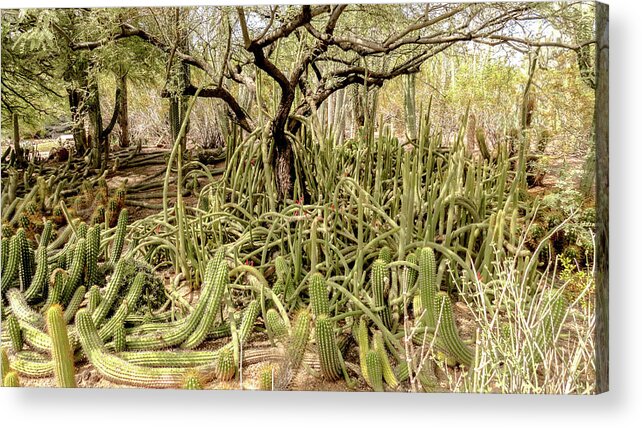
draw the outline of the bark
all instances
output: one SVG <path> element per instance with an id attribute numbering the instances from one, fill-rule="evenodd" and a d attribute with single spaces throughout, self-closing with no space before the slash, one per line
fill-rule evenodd
<path id="1" fill-rule="evenodd" d="M 120 108 L 118 118 L 118 122 L 120 130 L 120 141 L 119 143 L 121 148 L 129 147 L 130 145 L 129 127 L 128 118 L 128 93 L 127 76 L 126 74 L 122 74 L 119 81 L 120 97 Z"/>
<path id="2" fill-rule="evenodd" d="M 23 150 L 20 145 L 20 140 L 19 123 L 18 114 L 13 112 L 12 122 L 13 120 L 13 138 L 14 150 L 16 158 L 16 164 L 20 165 L 24 164 L 24 154 Z"/>
<path id="3" fill-rule="evenodd" d="M 609 139 L 609 12 L 608 5 L 601 3 L 596 3 L 596 36 L 597 40 L 596 59 L 596 104 L 595 139 L 597 160 L 596 169 L 596 197 L 597 201 L 596 216 L 596 327 L 595 347 L 596 351 L 596 393 L 608 392 L 609 386 L 609 320 L 608 316 L 609 296 L 609 161 L 608 143 Z"/>

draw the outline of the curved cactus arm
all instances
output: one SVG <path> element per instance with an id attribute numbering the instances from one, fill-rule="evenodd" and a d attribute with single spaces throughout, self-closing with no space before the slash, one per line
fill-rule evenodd
<path id="1" fill-rule="evenodd" d="M 39 328 L 44 327 L 45 321 L 42 315 L 32 309 L 27 302 L 23 294 L 18 289 L 14 288 L 7 291 L 7 298 L 12 312 L 18 320 L 29 323 Z"/>
<path id="2" fill-rule="evenodd" d="M 117 353 L 119 357 L 133 364 L 148 367 L 194 367 L 204 365 L 211 365 L 215 363 L 219 353 L 218 349 L 217 351 L 128 351 Z"/>
<path id="3" fill-rule="evenodd" d="M 104 378 L 116 383 L 149 388 L 175 388 L 180 386 L 185 375 L 185 369 L 173 368 L 154 368 L 138 366 L 107 352 L 104 344 L 100 339 L 91 315 L 86 310 L 82 309 L 76 314 L 76 323 L 82 348 L 91 363 Z"/>
<path id="4" fill-rule="evenodd" d="M 47 220 L 44 224 L 42 234 L 41 232 L 40 239 L 38 245 L 39 248 L 45 248 L 48 246 L 51 239 L 52 233 L 53 224 L 51 220 Z"/>
<path id="5" fill-rule="evenodd" d="M 92 319 L 95 325 L 101 325 L 109 312 L 112 308 L 114 302 L 122 285 L 125 271 L 125 260 L 121 259 L 117 264 L 114 272 L 111 277 L 104 294 L 97 308 L 92 314 Z"/>
<path id="6" fill-rule="evenodd" d="M 395 389 L 398 387 L 399 383 L 390 364 L 387 353 L 385 347 L 382 334 L 380 331 L 376 331 L 373 336 L 374 350 L 378 354 L 381 365 L 383 377 L 386 382 L 390 388 Z"/>
<path id="7" fill-rule="evenodd" d="M 48 255 L 46 246 L 40 246 L 36 253 L 37 264 L 36 265 L 36 270 L 30 286 L 25 292 L 25 299 L 29 302 L 42 298 L 46 289 L 47 281 L 49 274 Z"/>
<path id="8" fill-rule="evenodd" d="M 366 357 L 369 350 L 369 342 L 368 329 L 367 324 L 365 318 L 361 317 L 359 321 L 359 324 L 357 328 L 357 343 L 359 350 L 359 355 L 360 367 L 362 375 L 365 381 L 369 384 L 370 382 L 368 375 L 368 373 L 366 361 Z"/>
<path id="9" fill-rule="evenodd" d="M 366 356 L 366 363 L 368 367 L 369 379 L 369 385 L 377 392 L 384 392 L 383 384 L 383 380 L 382 367 L 379 355 L 375 350 L 369 350 Z"/>
<path id="10" fill-rule="evenodd" d="M 6 265 L 3 264 L 2 269 L 3 267 L 1 282 L 1 290 L 3 294 L 13 283 L 19 271 L 21 245 L 17 235 L 15 235 L 11 238 L 9 246 L 10 246 L 8 258 Z"/>
<path id="11" fill-rule="evenodd" d="M 473 352 L 462 340 L 459 335 L 454 321 L 452 308 L 449 296 L 445 293 L 439 293 L 436 298 L 435 305 L 435 312 L 439 324 L 437 336 L 443 341 L 448 351 L 449 355 L 455 358 L 461 365 L 470 366 L 473 362 L 474 356 Z"/>
<path id="12" fill-rule="evenodd" d="M 24 377 L 33 378 L 44 378 L 54 376 L 54 362 L 49 358 L 38 354 L 40 358 L 33 358 L 30 356 L 36 353 L 27 353 L 27 351 L 17 352 L 12 364 L 12 368 Z"/>
<path id="13" fill-rule="evenodd" d="M 93 314 L 93 313 L 98 306 L 101 300 L 100 289 L 97 285 L 92 285 L 87 294 L 88 304 L 87 308 L 89 312 Z"/>
<path id="14" fill-rule="evenodd" d="M 18 271 L 21 291 L 27 290 L 30 287 L 33 275 L 33 250 L 26 236 L 24 229 L 20 228 L 15 236 L 17 237 L 20 254 L 19 268 Z"/>
<path id="15" fill-rule="evenodd" d="M 84 286 L 79 286 L 76 290 L 73 295 L 64 311 L 64 319 L 66 323 L 71 323 L 74 318 L 76 313 L 84 300 L 86 290 Z"/>
<path id="16" fill-rule="evenodd" d="M 98 259 L 100 251 L 100 226 L 92 226 L 87 233 L 86 248 L 86 262 L 85 283 L 87 287 L 90 287 L 97 284 L 99 280 L 98 275 Z"/>
<path id="17" fill-rule="evenodd" d="M 86 242 L 84 238 L 81 238 L 76 245 L 74 251 L 68 278 L 65 284 L 63 293 L 61 297 L 61 303 L 66 304 L 68 303 L 78 287 L 81 283 L 85 264 L 85 248 Z"/>
<path id="18" fill-rule="evenodd" d="M 74 361 L 73 354 L 68 335 L 66 322 L 65 322 L 62 309 L 59 305 L 55 305 L 48 309 L 46 316 L 47 320 L 47 329 L 52 341 L 52 358 L 55 377 L 59 387 L 72 388 L 76 387 Z"/>
<path id="19" fill-rule="evenodd" d="M 23 348 L 24 344 L 22 332 L 18 320 L 13 314 L 8 316 L 5 325 L 9 334 L 12 349 L 16 352 L 21 351 Z"/>
<path id="20" fill-rule="evenodd" d="M 125 239 L 128 220 L 128 209 L 124 209 L 120 212 L 116 228 L 116 234 L 110 260 L 113 265 L 120 259 L 124 245 Z"/>

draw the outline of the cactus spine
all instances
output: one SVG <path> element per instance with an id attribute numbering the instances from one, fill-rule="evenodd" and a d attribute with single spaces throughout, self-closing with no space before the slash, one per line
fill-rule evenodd
<path id="1" fill-rule="evenodd" d="M 391 328 L 391 316 L 385 293 L 385 281 L 388 276 L 386 264 L 383 260 L 378 259 L 373 264 L 371 272 L 371 279 L 374 309 L 376 309 L 381 316 L 381 320 L 387 328 Z"/>
<path id="2" fill-rule="evenodd" d="M 323 277 L 320 273 L 314 273 L 311 277 L 309 283 L 310 302 L 313 315 L 316 317 L 323 315 L 329 315 L 329 301 L 327 289 L 325 281 Z"/>
<path id="3" fill-rule="evenodd" d="M 110 260 L 113 265 L 119 260 L 123 250 L 128 220 L 128 209 L 123 209 L 120 213 L 118 219 L 116 234 L 113 248 Z"/>
<path id="4" fill-rule="evenodd" d="M 46 317 L 47 319 L 47 329 L 52 341 L 52 357 L 54 364 L 54 373 L 59 387 L 72 388 L 76 387 L 74 362 L 73 361 L 73 356 L 67 331 L 67 326 L 63 316 L 62 306 L 54 305 L 48 309 Z"/>
<path id="5" fill-rule="evenodd" d="M 340 352 L 336 343 L 333 327 L 333 323 L 328 319 L 326 315 L 319 315 L 316 320 L 316 328 L 315 330 L 319 356 L 321 364 L 321 371 L 324 377 L 330 381 L 334 381 L 339 379 L 341 375 L 341 362 L 339 358 Z"/>

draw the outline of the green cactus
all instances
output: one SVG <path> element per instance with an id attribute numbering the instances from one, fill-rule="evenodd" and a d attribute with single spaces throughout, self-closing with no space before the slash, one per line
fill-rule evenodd
<path id="1" fill-rule="evenodd" d="M 91 316 L 85 309 L 81 309 L 76 316 L 76 325 L 83 351 L 91 363 L 103 377 L 113 382 L 131 385 L 136 387 L 157 388 L 175 388 L 182 384 L 185 374 L 185 369 L 175 368 L 154 368 L 138 366 L 107 352 L 105 347 L 99 336 Z"/>
<path id="2" fill-rule="evenodd" d="M 421 250 L 419 256 L 419 276 L 421 303 L 424 314 L 422 320 L 426 326 L 434 328 L 436 324 L 436 315 L 434 311 L 436 299 L 435 299 L 438 289 L 436 282 L 436 265 L 434 253 L 432 249 L 427 247 Z"/>
<path id="3" fill-rule="evenodd" d="M 286 352 L 287 358 L 286 357 L 287 363 L 292 373 L 295 373 L 301 365 L 310 337 L 311 327 L 311 315 L 309 311 L 304 309 L 299 311 L 294 320 L 292 333 L 291 333 Z"/>
<path id="4" fill-rule="evenodd" d="M 119 291 L 123 281 L 126 265 L 126 259 L 121 259 L 117 264 L 108 284 L 107 284 L 105 292 L 97 308 L 92 314 L 92 319 L 95 325 L 100 326 L 103 322 L 105 318 L 111 310 L 115 300 L 116 300 Z"/>
<path id="5" fill-rule="evenodd" d="M 120 352 L 117 356 L 133 364 L 148 367 L 186 367 L 209 366 L 214 365 L 221 350 L 226 349 L 232 349 L 227 345 L 216 351 L 130 351 Z"/>
<path id="6" fill-rule="evenodd" d="M 88 305 L 87 307 L 89 312 L 93 314 L 93 313 L 100 303 L 101 297 L 100 293 L 100 289 L 97 285 L 93 285 L 90 289 L 88 293 Z"/>
<path id="7" fill-rule="evenodd" d="M 375 350 L 369 350 L 366 356 L 366 364 L 368 368 L 368 372 L 369 384 L 375 392 L 384 392 L 383 383 L 382 365 L 380 360 L 379 355 Z"/>
<path id="8" fill-rule="evenodd" d="M 71 323 L 74 318 L 76 313 L 80 307 L 84 300 L 86 289 L 83 285 L 77 288 L 69 302 L 64 311 L 64 319 L 66 323 Z"/>
<path id="9" fill-rule="evenodd" d="M 87 238 L 88 228 L 87 224 L 85 222 L 81 222 L 77 228 L 76 234 L 79 239 L 85 239 Z"/>
<path id="10" fill-rule="evenodd" d="M 387 328 L 391 328 L 392 323 L 390 310 L 385 292 L 385 281 L 388 277 L 388 272 L 386 264 L 383 260 L 378 259 L 373 263 L 371 273 L 371 286 L 373 294 L 373 310 L 376 309 L 380 315 L 382 321 Z"/>
<path id="11" fill-rule="evenodd" d="M 319 273 L 315 273 L 310 276 L 309 284 L 310 304 L 314 318 L 324 315 L 329 315 L 329 303 L 328 292 L 324 277 Z"/>
<path id="12" fill-rule="evenodd" d="M 92 226 L 87 233 L 86 248 L 86 262 L 85 283 L 88 288 L 99 283 L 98 274 L 98 260 L 100 249 L 100 226 Z"/>
<path id="13" fill-rule="evenodd" d="M 183 389 L 192 390 L 202 390 L 203 388 L 201 377 L 197 371 L 191 371 L 186 373 L 183 385 Z"/>
<path id="14" fill-rule="evenodd" d="M 315 331 L 319 357 L 321 364 L 321 371 L 324 377 L 331 381 L 337 380 L 341 377 L 342 371 L 341 367 L 340 352 L 337 345 L 333 327 L 333 322 L 329 320 L 326 315 L 319 315 L 316 319 L 316 324 Z"/>
<path id="15" fill-rule="evenodd" d="M 272 391 L 274 388 L 274 377 L 276 368 L 273 364 L 268 364 L 262 368 L 259 374 L 259 389 L 266 391 Z"/>
<path id="16" fill-rule="evenodd" d="M 116 264 L 116 263 L 120 258 L 124 245 L 125 239 L 128 220 L 128 209 L 123 209 L 120 213 L 118 220 L 115 238 L 110 260 L 112 264 Z"/>
<path id="17" fill-rule="evenodd" d="M 468 366 L 472 366 L 474 355 L 471 349 L 463 342 L 458 333 L 453 317 L 453 313 L 450 298 L 446 293 L 440 292 L 436 297 L 434 309 L 437 321 L 439 322 L 438 337 L 443 340 L 445 346 L 450 356 L 454 358 L 463 365 Z"/>
<path id="18" fill-rule="evenodd" d="M 383 261 L 386 265 L 392 262 L 392 252 L 390 248 L 386 246 L 380 249 L 379 255 L 379 259 Z"/>
<path id="19" fill-rule="evenodd" d="M 228 381 L 235 377 L 236 370 L 236 366 L 235 366 L 233 349 L 230 347 L 224 347 L 219 352 L 216 360 L 215 371 L 217 378 L 224 381 Z"/>
<path id="20" fill-rule="evenodd" d="M 543 297 L 542 313 L 540 315 L 542 321 L 536 331 L 535 336 L 536 350 L 535 361 L 540 362 L 544 357 L 546 349 L 552 345 L 561 326 L 569 306 L 568 302 L 562 294 L 551 291 L 547 291 Z"/>
<path id="21" fill-rule="evenodd" d="M 11 239 L 8 237 L 3 237 L 0 242 L 1 242 L 1 246 L 0 255 L 1 259 L 0 270 L 2 272 L 3 276 L 8 262 L 8 261 L 10 249 L 10 245 Z"/>
<path id="22" fill-rule="evenodd" d="M 68 303 L 78 287 L 81 283 L 85 265 L 85 239 L 81 238 L 77 243 L 74 251 L 70 269 L 69 276 L 65 284 L 63 293 L 61 297 L 61 303 L 66 304 Z"/>
<path id="23" fill-rule="evenodd" d="M 12 314 L 7 317 L 6 323 L 6 327 L 8 331 L 11 343 L 12 349 L 16 352 L 23 350 L 24 343 L 21 329 L 17 318 Z"/>
<path id="24" fill-rule="evenodd" d="M 205 339 L 214 322 L 214 320 L 220 308 L 222 299 L 226 289 L 229 280 L 227 264 L 221 258 L 217 264 L 210 263 L 207 267 L 207 271 L 205 277 L 205 281 L 213 282 L 208 288 L 214 287 L 211 295 L 205 297 L 209 299 L 206 306 L 201 320 L 196 328 L 186 340 L 180 346 L 185 349 L 193 349 L 202 343 Z"/>
<path id="25" fill-rule="evenodd" d="M 39 248 L 48 246 L 52 236 L 53 224 L 50 220 L 46 220 L 44 224 L 42 234 L 41 232 L 40 239 L 38 245 Z"/>
<path id="26" fill-rule="evenodd" d="M 64 270 L 60 268 L 56 268 L 52 273 L 50 279 L 50 283 L 48 291 L 47 300 L 45 306 L 47 308 L 54 304 L 60 304 L 62 301 L 62 294 L 64 291 L 65 283 L 67 282 L 68 274 Z"/>
<path id="27" fill-rule="evenodd" d="M 15 354 L 14 362 L 12 366 L 14 370 L 24 377 L 33 378 L 41 378 L 50 377 L 54 375 L 53 361 L 50 358 L 38 353 L 30 351 L 22 351 Z"/>
<path id="28" fill-rule="evenodd" d="M 52 344 L 52 359 L 54 363 L 54 372 L 57 383 L 59 387 L 72 388 L 76 387 L 74 362 L 74 358 L 67 331 L 67 326 L 63 317 L 63 312 L 62 307 L 58 305 L 54 305 L 48 309 L 46 316 L 47 320 L 47 330 L 51 338 Z"/>
<path id="29" fill-rule="evenodd" d="M 413 268 L 407 268 L 406 272 L 407 284 L 407 289 L 410 290 L 415 284 L 417 280 L 418 274 L 417 270 Z M 411 253 L 406 257 L 406 261 L 413 264 L 417 265 L 417 257 L 415 253 Z"/>
<path id="30" fill-rule="evenodd" d="M 286 324 L 279 314 L 275 309 L 272 308 L 267 311 L 266 316 L 265 324 L 268 331 L 271 334 L 273 338 L 280 341 L 284 339 L 288 336 L 288 330 Z"/>
<path id="31" fill-rule="evenodd" d="M 7 292 L 7 299 L 12 312 L 18 320 L 28 323 L 38 328 L 44 327 L 45 321 L 41 314 L 33 310 L 26 301 L 23 294 L 17 289 L 13 288 Z"/>
<path id="32" fill-rule="evenodd" d="M 123 323 L 119 323 L 115 328 L 113 335 L 114 351 L 118 353 L 125 351 L 126 347 L 126 331 Z"/>
<path id="33" fill-rule="evenodd" d="M 34 262 L 32 253 L 33 251 L 29 242 L 26 236 L 26 233 L 24 229 L 20 228 L 16 234 L 16 238 L 18 241 L 20 256 L 19 267 L 18 271 L 21 291 L 27 290 L 31 284 L 31 281 L 34 273 L 33 270 L 33 262 Z"/>
<path id="34" fill-rule="evenodd" d="M 390 364 L 387 353 L 385 347 L 382 333 L 379 331 L 375 331 L 373 338 L 373 344 L 374 349 L 378 356 L 380 361 L 382 370 L 383 378 L 390 388 L 395 389 L 398 387 L 399 383 Z"/>
<path id="35" fill-rule="evenodd" d="M 111 318 L 101 327 L 99 331 L 99 335 L 102 341 L 106 341 L 113 337 L 120 326 L 123 325 L 127 315 L 129 311 L 127 300 L 124 300 L 119 306 Z"/>
<path id="36" fill-rule="evenodd" d="M 3 293 L 11 286 L 18 273 L 20 261 L 21 247 L 20 241 L 17 235 L 15 235 L 11 238 L 9 246 L 10 246 L 7 263 L 3 263 L 2 269 L 1 288 Z"/>
<path id="37" fill-rule="evenodd" d="M 369 384 L 370 382 L 368 377 L 368 373 L 366 361 L 366 357 L 369 350 L 369 342 L 368 329 L 367 324 L 365 318 L 362 317 L 359 321 L 359 324 L 357 328 L 357 343 L 359 351 L 359 355 L 360 367 L 364 380 Z"/>
<path id="38" fill-rule="evenodd" d="M 24 293 L 25 299 L 29 302 L 42 298 L 46 289 L 47 281 L 49 275 L 48 254 L 46 246 L 40 245 L 36 253 L 37 262 L 34 276 L 30 286 Z"/>
<path id="39" fill-rule="evenodd" d="M 0 347 L 0 379 L 4 379 L 6 375 L 11 369 L 8 356 L 5 347 Z"/>
<path id="40" fill-rule="evenodd" d="M 3 387 L 20 387 L 19 379 L 18 374 L 14 371 L 12 370 L 6 374 L 3 380 Z"/>

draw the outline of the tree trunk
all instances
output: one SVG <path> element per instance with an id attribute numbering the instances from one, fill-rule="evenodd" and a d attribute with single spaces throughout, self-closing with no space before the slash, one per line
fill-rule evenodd
<path id="1" fill-rule="evenodd" d="M 596 163 L 596 198 L 597 202 L 596 213 L 596 327 L 595 347 L 596 353 L 596 393 L 608 392 L 609 386 L 609 323 L 608 318 L 609 296 L 609 153 L 608 145 L 609 139 L 609 14 L 608 4 L 596 3 L 596 38 L 597 42 L 596 55 L 596 100 L 595 104 L 596 116 L 595 125 Z"/>
<path id="2" fill-rule="evenodd" d="M 118 116 L 118 122 L 120 130 L 120 139 L 119 143 L 120 147 L 125 148 L 130 146 L 129 128 L 128 119 L 128 99 L 127 78 L 127 74 L 125 73 L 120 76 L 119 84 L 120 92 L 120 108 Z"/>
<path id="3" fill-rule="evenodd" d="M 87 136 L 85 130 L 85 123 L 83 117 L 83 91 L 73 88 L 75 89 L 68 89 L 68 94 L 69 104 L 72 121 L 72 133 L 75 145 L 75 153 L 78 155 L 83 155 L 87 148 Z"/>
<path id="4" fill-rule="evenodd" d="M 20 145 L 20 140 L 19 123 L 18 114 L 13 112 L 12 122 L 13 120 L 13 138 L 14 150 L 16 158 L 16 164 L 21 166 L 24 162 L 24 153 L 22 148 Z"/>
<path id="5" fill-rule="evenodd" d="M 88 107 L 90 124 L 91 154 L 92 166 L 95 168 L 101 168 L 102 164 L 103 145 L 102 140 L 103 129 L 98 85 L 94 82 L 89 86 Z"/>

